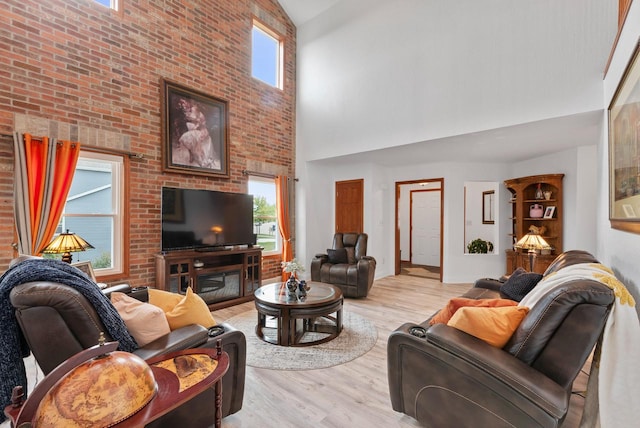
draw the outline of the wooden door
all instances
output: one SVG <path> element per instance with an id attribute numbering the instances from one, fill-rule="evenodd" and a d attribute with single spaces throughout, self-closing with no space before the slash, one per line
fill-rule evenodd
<path id="1" fill-rule="evenodd" d="M 350 232 L 363 233 L 363 193 L 364 179 L 356 179 L 358 180 L 340 181 L 335 183 L 335 233 L 346 233 Z"/>

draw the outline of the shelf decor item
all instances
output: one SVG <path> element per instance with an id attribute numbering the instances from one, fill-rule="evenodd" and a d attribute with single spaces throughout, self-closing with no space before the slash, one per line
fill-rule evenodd
<path id="1" fill-rule="evenodd" d="M 543 199 L 543 192 L 541 188 L 541 184 L 539 183 L 538 183 L 535 195 L 535 199 L 539 200 Z"/>
<path id="2" fill-rule="evenodd" d="M 636 137 L 638 130 L 638 100 L 640 96 L 640 47 L 637 46 L 608 109 L 609 117 L 609 217 L 612 228 L 640 234 L 640 218 L 628 214 L 635 209 L 640 209 L 640 183 L 638 179 L 640 172 L 640 167 L 637 161 L 640 150 L 640 140 Z"/>
<path id="3" fill-rule="evenodd" d="M 542 218 L 543 216 L 544 210 L 542 205 L 538 204 L 532 204 L 530 207 L 529 216 L 532 218 Z"/>
<path id="4" fill-rule="evenodd" d="M 547 206 L 544 213 L 544 217 L 542 218 L 549 219 L 553 218 L 556 206 Z"/>

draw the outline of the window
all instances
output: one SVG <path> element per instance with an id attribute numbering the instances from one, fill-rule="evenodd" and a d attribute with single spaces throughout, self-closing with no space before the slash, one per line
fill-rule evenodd
<path id="1" fill-rule="evenodd" d="M 73 261 L 91 261 L 96 275 L 103 276 L 123 273 L 123 232 L 124 216 L 123 212 L 124 160 L 121 156 L 81 151 L 57 233 L 68 230 L 80 236 L 96 248 L 73 254 Z"/>
<path id="2" fill-rule="evenodd" d="M 119 10 L 119 2 L 123 0 L 94 0 L 98 3 L 102 5 L 110 8 L 115 10 Z"/>
<path id="3" fill-rule="evenodd" d="M 254 21 L 252 32 L 252 76 L 272 86 L 282 89 L 282 42 L 276 34 L 260 23 Z"/>
<path id="4" fill-rule="evenodd" d="M 263 254 L 268 256 L 281 253 L 281 237 L 278 229 L 277 218 L 276 195 L 276 185 L 273 179 L 250 176 L 248 183 L 248 193 L 254 195 L 254 231 L 257 235 L 257 244 L 264 248 Z"/>

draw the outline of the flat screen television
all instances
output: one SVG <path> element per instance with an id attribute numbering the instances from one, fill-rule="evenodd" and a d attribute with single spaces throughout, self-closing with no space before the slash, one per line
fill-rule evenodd
<path id="1" fill-rule="evenodd" d="M 177 250 L 191 249 L 202 250 L 215 250 L 230 246 L 255 244 L 255 237 L 253 231 L 253 195 L 205 190 L 183 189 L 168 187 L 162 187 L 162 252 Z"/>

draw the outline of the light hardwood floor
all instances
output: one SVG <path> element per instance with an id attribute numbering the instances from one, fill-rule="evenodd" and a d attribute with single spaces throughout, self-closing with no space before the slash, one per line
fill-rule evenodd
<path id="1" fill-rule="evenodd" d="M 226 428 L 283 427 L 420 427 L 416 420 L 393 411 L 390 403 L 387 380 L 386 355 L 387 340 L 390 333 L 405 322 L 421 322 L 443 306 L 449 299 L 460 295 L 470 288 L 471 284 L 443 284 L 435 280 L 400 275 L 376 280 L 367 299 L 345 299 L 344 311 L 352 311 L 368 318 L 377 326 L 378 339 L 374 348 L 366 354 L 348 363 L 325 369 L 302 371 L 281 371 L 247 367 L 244 401 L 242 411 L 223 419 L 222 425 Z M 578 426 L 583 403 L 582 397 L 573 396 L 568 418 L 562 427 L 573 428 Z M 223 321 L 253 308 L 253 301 L 213 312 L 217 321 Z M 581 375 L 575 384 L 583 389 L 586 375 Z"/>

